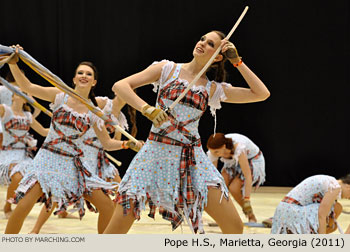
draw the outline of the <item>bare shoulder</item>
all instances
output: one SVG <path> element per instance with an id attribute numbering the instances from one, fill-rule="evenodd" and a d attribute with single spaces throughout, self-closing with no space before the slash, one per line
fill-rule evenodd
<path id="1" fill-rule="evenodd" d="M 99 108 L 102 109 L 104 108 L 107 103 L 108 98 L 102 97 L 96 97 L 96 101 L 98 105 Z"/>

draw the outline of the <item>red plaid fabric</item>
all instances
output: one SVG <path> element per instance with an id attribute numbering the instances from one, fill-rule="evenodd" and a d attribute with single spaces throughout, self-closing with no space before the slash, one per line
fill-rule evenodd
<path id="1" fill-rule="evenodd" d="M 5 123 L 4 125 L 5 131 L 14 138 L 14 141 L 10 143 L 11 144 L 5 146 L 1 146 L 0 150 L 25 150 L 27 156 L 31 158 L 35 157 L 34 156 L 32 152 L 36 150 L 36 147 L 30 147 L 27 142 L 26 140 L 31 136 L 27 133 L 22 136 L 18 136 L 13 132 L 10 130 L 16 130 L 29 131 L 30 127 L 30 123 L 29 120 L 25 120 L 25 121 L 14 118 Z M 20 142 L 22 143 L 26 146 L 24 147 L 14 147 L 15 143 L 16 144 Z"/>
<path id="2" fill-rule="evenodd" d="M 108 115 L 108 119 L 109 118 L 106 122 L 105 120 L 105 126 L 107 130 L 110 134 L 115 132 L 115 126 L 114 128 L 113 123 L 111 115 Z"/>
<path id="3" fill-rule="evenodd" d="M 283 202 L 291 204 L 295 204 L 301 206 L 303 205 L 298 201 L 290 197 L 286 196 L 285 196 L 282 201 Z"/>
<path id="4" fill-rule="evenodd" d="M 67 111 L 61 108 L 53 113 L 52 122 L 52 126 L 55 131 L 59 136 L 59 138 L 46 142 L 42 145 L 42 148 L 57 154 L 70 157 L 73 159 L 74 164 L 78 171 L 78 183 L 79 191 L 82 195 L 74 195 L 68 198 L 71 203 L 72 204 L 80 200 L 84 193 L 88 193 L 85 180 L 85 175 L 89 177 L 91 176 L 91 173 L 83 166 L 80 158 L 84 155 L 83 151 L 72 141 L 79 138 L 90 128 L 89 118 L 86 124 L 82 118 L 77 118 Z M 69 136 L 67 136 L 58 128 L 57 124 L 64 125 L 71 128 L 75 129 L 81 132 L 81 133 Z M 64 142 L 71 146 L 78 154 L 74 154 L 56 147 L 54 145 Z M 83 209 L 80 209 L 80 218 L 85 214 Z"/>
<path id="5" fill-rule="evenodd" d="M 202 111 L 204 112 L 207 108 L 208 94 L 207 92 L 194 92 L 191 90 L 189 90 L 179 103 L 181 104 L 185 104 L 192 107 Z M 160 93 L 158 99 L 159 104 L 164 106 L 164 103 L 162 102 L 162 98 L 164 98 L 175 101 L 177 98 L 186 88 L 182 83 L 177 80 L 171 82 L 162 89 L 161 88 Z"/>
<path id="6" fill-rule="evenodd" d="M 123 214 L 126 215 L 131 207 L 130 202 L 130 197 L 127 196 L 126 191 L 125 191 L 121 193 L 118 193 L 115 200 L 114 201 L 119 204 L 123 207 Z M 140 218 L 140 204 L 138 200 L 134 199 L 134 213 L 133 213 L 136 219 L 139 220 Z"/>
<path id="7" fill-rule="evenodd" d="M 261 156 L 262 152 L 260 151 L 259 150 L 258 154 L 253 157 L 249 159 L 248 160 L 249 164 L 252 169 L 253 166 L 252 161 L 255 159 L 257 159 Z"/>
<path id="8" fill-rule="evenodd" d="M 317 193 L 313 195 L 312 202 L 315 203 L 321 203 L 321 202 L 323 198 L 322 194 L 321 193 Z"/>
<path id="9" fill-rule="evenodd" d="M 151 132 L 148 139 L 166 144 L 174 145 L 182 147 L 180 162 L 180 175 L 179 198 L 178 204 L 174 207 L 176 212 L 171 212 L 161 207 L 160 207 L 159 212 L 163 217 L 165 219 L 171 221 L 173 230 L 174 230 L 183 222 L 183 217 L 179 210 L 179 209 L 183 210 L 186 203 L 187 209 L 191 209 L 190 217 L 194 231 L 197 232 L 199 223 L 198 215 L 196 215 L 196 219 L 193 220 L 194 215 L 193 205 L 197 197 L 202 197 L 199 195 L 195 195 L 192 184 L 191 167 L 195 167 L 196 163 L 193 146 L 201 147 L 201 141 L 191 134 L 185 127 L 187 125 L 200 119 L 207 107 L 208 96 L 207 92 L 199 92 L 197 93 L 190 90 L 180 102 L 181 103 L 202 111 L 198 116 L 186 121 L 178 121 L 171 113 L 169 116 L 170 125 L 157 133 Z M 159 96 L 158 103 L 163 110 L 166 109 L 163 99 L 174 100 L 184 91 L 186 87 L 176 79 L 175 81 L 170 83 L 161 90 Z M 189 145 L 166 136 L 167 135 L 176 130 L 177 130 L 185 136 L 190 141 Z M 199 208 L 201 212 L 201 204 L 198 204 Z"/>
<path id="10" fill-rule="evenodd" d="M 199 197 L 198 209 L 202 212 L 201 205 L 203 197 L 200 195 L 195 195 L 192 184 L 191 171 L 191 167 L 195 167 L 196 163 L 194 152 L 194 146 L 201 147 L 201 141 L 194 136 L 185 127 L 189 124 L 198 120 L 203 114 L 207 107 L 208 96 L 207 92 L 193 92 L 191 89 L 179 103 L 202 111 L 201 115 L 186 121 L 177 121 L 176 117 L 171 114 L 169 116 L 170 125 L 157 133 L 151 132 L 148 139 L 166 144 L 180 146 L 182 147 L 180 162 L 180 176 L 179 197 L 178 204 L 174 206 L 175 212 L 172 212 L 161 207 L 159 208 L 159 212 L 163 217 L 165 219 L 171 221 L 173 230 L 177 228 L 183 221 L 183 217 L 180 211 L 184 209 L 186 203 L 187 209 L 191 209 L 189 216 L 191 220 L 194 231 L 197 232 L 199 224 L 198 214 L 195 215 L 193 207 L 197 197 Z M 160 92 L 158 99 L 158 104 L 163 110 L 166 108 L 163 99 L 174 100 L 187 88 L 177 80 L 174 81 L 165 86 Z M 115 201 L 123 206 L 125 216 L 126 215 L 130 206 L 129 198 L 126 194 L 126 192 L 118 193 Z M 184 143 L 166 136 L 167 135 L 176 130 L 177 130 L 185 136 L 191 143 L 186 144 Z M 150 209 L 149 217 L 155 218 L 154 217 L 156 206 L 148 196 L 148 201 Z M 134 215 L 136 219 L 140 218 L 139 202 L 135 199 L 133 199 L 135 203 Z M 185 184 L 187 188 L 183 188 Z"/>
<path id="11" fill-rule="evenodd" d="M 110 163 L 105 153 L 104 149 L 94 144 L 94 142 L 98 140 L 98 138 L 96 137 L 92 137 L 87 139 L 86 139 L 82 142 L 85 144 L 94 148 L 98 149 L 98 155 L 97 160 L 98 160 L 97 164 L 98 170 L 98 175 L 101 179 L 102 177 L 102 172 L 103 162 L 105 162 L 108 166 Z"/>

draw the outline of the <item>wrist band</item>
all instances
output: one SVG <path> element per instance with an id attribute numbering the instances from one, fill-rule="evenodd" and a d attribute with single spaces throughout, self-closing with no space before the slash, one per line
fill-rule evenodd
<path id="1" fill-rule="evenodd" d="M 233 64 L 234 67 L 236 67 L 240 66 L 243 62 L 241 58 L 240 61 L 237 63 Z"/>
<path id="2" fill-rule="evenodd" d="M 249 196 L 245 196 L 244 199 L 245 200 L 249 200 L 251 198 Z"/>
<path id="3" fill-rule="evenodd" d="M 128 149 L 129 147 L 125 145 L 127 141 L 123 141 L 121 146 L 123 150 L 124 149 Z"/>

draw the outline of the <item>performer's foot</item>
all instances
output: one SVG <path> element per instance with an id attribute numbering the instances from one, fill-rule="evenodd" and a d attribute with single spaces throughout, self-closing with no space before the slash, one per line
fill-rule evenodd
<path id="1" fill-rule="evenodd" d="M 271 217 L 267 219 L 262 222 L 265 226 L 265 227 L 270 228 L 272 227 L 272 224 L 273 218 Z"/>
<path id="2" fill-rule="evenodd" d="M 251 222 L 256 223 L 257 221 L 257 220 L 254 214 L 252 212 L 248 217 L 248 221 Z"/>
<path id="3" fill-rule="evenodd" d="M 3 208 L 4 214 L 6 219 L 9 219 L 12 213 L 11 205 L 9 204 L 5 204 L 4 209 Z"/>
<path id="4" fill-rule="evenodd" d="M 75 216 L 70 214 L 66 211 L 63 212 L 59 214 L 58 213 L 58 218 L 62 218 L 73 219 L 77 219 L 79 218 Z"/>

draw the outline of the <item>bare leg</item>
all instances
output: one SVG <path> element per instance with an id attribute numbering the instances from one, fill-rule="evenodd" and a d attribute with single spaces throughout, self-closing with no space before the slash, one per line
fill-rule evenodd
<path id="1" fill-rule="evenodd" d="M 104 234 L 125 234 L 128 232 L 132 225 L 135 220 L 135 218 L 133 214 L 134 209 L 134 205 L 132 200 L 130 200 L 130 203 L 131 207 L 126 216 L 124 216 L 123 212 L 123 208 L 120 204 L 116 204 L 116 206 L 112 217 L 109 223 L 104 232 Z"/>
<path id="2" fill-rule="evenodd" d="M 346 234 L 350 234 L 350 223 L 345 233 Z"/>
<path id="3" fill-rule="evenodd" d="M 241 188 L 242 188 L 244 182 L 238 177 L 235 177 L 229 186 L 229 191 L 232 195 L 237 203 L 242 207 L 243 207 L 243 197 Z M 257 220 L 253 212 L 246 217 L 248 217 L 249 222 L 257 222 Z"/>
<path id="4" fill-rule="evenodd" d="M 11 215 L 9 219 L 5 230 L 5 234 L 18 234 L 20 231 L 23 225 L 23 223 L 25 219 L 33 207 L 36 202 L 40 197 L 43 193 L 39 184 L 37 182 L 18 203 L 15 209 Z"/>
<path id="5" fill-rule="evenodd" d="M 239 234 L 243 233 L 243 224 L 238 213 L 237 212 L 230 198 L 228 200 L 224 199 L 220 202 L 221 195 L 222 193 L 220 189 L 214 188 L 210 188 L 208 192 L 208 200 L 207 205 L 204 210 L 215 220 L 224 234 Z"/>
<path id="6" fill-rule="evenodd" d="M 50 211 L 49 212 L 45 205 L 43 206 L 36 222 L 35 225 L 30 233 L 31 234 L 39 234 L 40 231 L 42 227 L 46 222 L 51 215 L 54 210 L 57 206 L 57 202 L 54 202 Z"/>
<path id="7" fill-rule="evenodd" d="M 11 182 L 8 187 L 7 191 L 6 202 L 4 206 L 4 212 L 6 217 L 9 218 L 11 211 L 12 211 L 11 206 L 11 205 L 7 200 L 13 197 L 15 193 L 16 188 L 17 190 L 18 185 L 22 178 L 22 175 L 18 172 L 11 177 Z"/>
<path id="8" fill-rule="evenodd" d="M 90 202 L 97 208 L 99 213 L 98 222 L 98 232 L 99 234 L 103 233 L 103 232 L 108 224 L 113 214 L 114 209 L 114 205 L 112 200 L 105 194 L 100 190 L 93 190 L 91 194 L 92 195 L 84 195 L 84 198 Z"/>
<path id="9" fill-rule="evenodd" d="M 118 174 L 116 175 L 115 176 L 113 180 L 115 182 L 121 183 L 119 182 L 121 182 L 121 178 Z"/>
<path id="10" fill-rule="evenodd" d="M 229 187 L 229 186 L 232 181 L 233 180 L 230 176 L 226 171 L 225 169 L 222 169 L 221 174 L 223 176 L 226 186 Z"/>
<path id="11" fill-rule="evenodd" d="M 243 181 L 237 177 L 236 176 L 228 187 L 229 191 L 237 203 L 242 207 L 243 205 L 243 197 L 241 189 L 243 184 Z"/>

